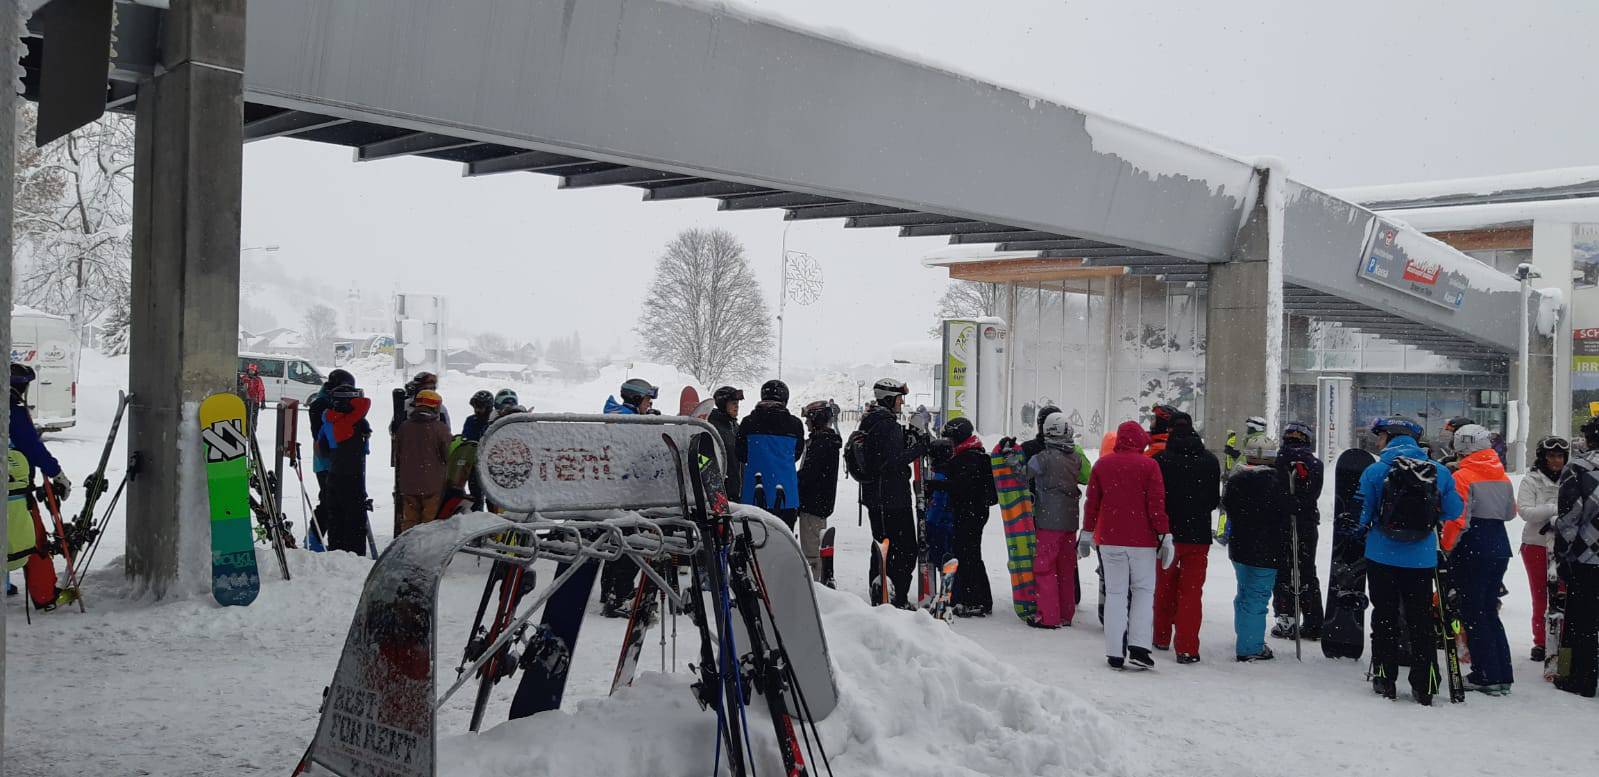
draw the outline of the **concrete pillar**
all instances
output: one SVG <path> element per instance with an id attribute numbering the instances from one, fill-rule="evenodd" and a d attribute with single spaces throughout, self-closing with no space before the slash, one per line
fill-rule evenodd
<path id="1" fill-rule="evenodd" d="M 12 88 L 0 88 L 0 299 L 6 302 L 7 315 L 0 317 L 0 349 L 9 354 L 11 341 L 9 306 L 12 299 L 12 260 L 14 173 L 18 96 Z M 20 24 L 23 17 L 8 6 L 0 14 L 0 49 L 5 52 L 5 61 L 14 63 L 20 60 Z M 6 620 L 10 607 L 0 608 L 0 753 L 5 753 L 4 741 L 6 654 Z M 9 412 L 0 417 L 0 448 L 9 448 Z M 5 757 L 0 755 L 0 777 L 6 773 Z"/>
<path id="2" fill-rule="evenodd" d="M 1240 230 L 1230 262 L 1210 264 L 1207 303 L 1203 432 L 1207 445 L 1220 456 L 1227 429 L 1242 432 L 1247 417 L 1266 414 L 1268 382 L 1267 365 L 1268 337 L 1268 247 L 1266 175 L 1257 178 L 1259 188 L 1256 207 Z"/>
<path id="3" fill-rule="evenodd" d="M 140 455 L 140 473 L 129 483 L 127 499 L 128 533 L 126 569 L 138 593 L 156 597 L 200 593 L 210 589 L 209 518 L 197 413 L 199 402 L 211 393 L 233 390 L 236 377 L 242 153 L 242 73 L 245 44 L 245 0 L 172 0 L 165 24 L 161 73 L 140 85 L 137 104 L 130 388 L 134 398 L 129 414 L 130 449 Z"/>
<path id="4" fill-rule="evenodd" d="M 1557 429 L 1552 426 L 1554 393 L 1556 374 L 1554 338 L 1541 336 L 1534 327 L 1530 345 L 1527 402 L 1529 423 L 1526 436 L 1526 461 L 1530 466 L 1532 450 L 1538 440 L 1552 433 L 1571 438 L 1572 430 L 1568 428 Z M 1521 364 L 1512 359 L 1510 375 L 1510 399 L 1521 401 L 1518 376 Z M 1520 452 L 1513 443 L 1510 450 L 1512 462 L 1521 462 Z M 1535 316 L 1537 301 L 1534 297 L 1531 307 Z M 1569 391 L 1566 397 L 1569 406 Z"/>

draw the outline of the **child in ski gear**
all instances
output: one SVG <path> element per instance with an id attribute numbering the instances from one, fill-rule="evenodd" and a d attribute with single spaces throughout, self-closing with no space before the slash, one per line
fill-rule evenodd
<path id="1" fill-rule="evenodd" d="M 519 398 L 515 391 L 507 388 L 496 393 L 494 397 L 494 412 L 493 416 L 495 420 L 516 413 L 527 412 L 531 409 L 520 404 Z"/>
<path id="2" fill-rule="evenodd" d="M 320 390 L 313 394 L 307 405 L 310 429 L 312 437 L 312 467 L 320 491 L 327 488 L 326 477 L 330 467 L 328 452 L 319 442 L 325 414 L 331 404 L 333 390 L 340 386 L 355 386 L 354 376 L 344 369 L 335 369 L 330 372 Z"/>
<path id="3" fill-rule="evenodd" d="M 1493 694 L 1507 693 L 1514 679 L 1506 634 L 1498 613 L 1499 593 L 1512 551 L 1505 525 L 1516 515 L 1515 491 L 1496 452 L 1492 448 L 1491 432 L 1478 424 L 1465 424 L 1454 431 L 1452 447 L 1457 458 L 1453 484 L 1465 506 L 1460 522 L 1445 525 L 1445 533 L 1462 524 L 1466 527 L 1454 545 L 1452 569 L 1460 591 L 1460 614 L 1472 655 L 1470 674 L 1465 679 L 1467 688 Z"/>
<path id="4" fill-rule="evenodd" d="M 437 393 L 439 381 L 438 376 L 431 372 L 423 371 L 417 373 L 404 387 L 406 399 L 404 407 L 405 417 L 396 419 L 391 426 L 391 434 L 395 432 L 400 424 L 408 418 L 416 403 L 416 398 L 421 391 L 426 390 Z M 447 409 L 441 403 L 437 409 L 438 418 L 444 425 L 448 432 L 450 426 L 450 421 Z"/>
<path id="5" fill-rule="evenodd" d="M 1395 698 L 1400 646 L 1400 617 L 1409 633 L 1409 682 L 1414 700 L 1428 706 L 1439 686 L 1432 594 L 1441 544 L 1435 528 L 1421 528 L 1419 538 L 1412 538 L 1410 526 L 1432 527 L 1459 518 L 1464 507 L 1447 466 L 1431 461 L 1416 440 L 1421 431 L 1419 423 L 1397 416 L 1378 420 L 1371 430 L 1383 448 L 1379 460 L 1367 468 L 1360 479 L 1361 525 L 1368 531 L 1365 548 L 1372 612 L 1373 691 L 1387 698 Z M 1425 504 L 1430 514 L 1412 516 L 1401 504 Z M 1390 474 L 1404 458 L 1411 460 L 1391 484 Z M 1426 490 L 1436 490 L 1436 501 Z M 1407 480 L 1405 473 L 1416 473 Z"/>
<path id="6" fill-rule="evenodd" d="M 954 613 L 961 617 L 981 617 L 992 613 L 992 594 L 981 553 L 981 536 L 989 516 L 989 508 L 999 503 L 989 456 L 969 419 L 961 417 L 949 420 L 940 431 L 940 437 L 951 444 L 948 462 L 933 469 L 942 476 L 937 485 L 928 484 L 929 492 L 946 494 L 953 519 L 952 550 L 959 569 L 952 597 Z M 944 559 L 933 556 L 930 549 L 929 558 L 936 569 Z"/>
<path id="7" fill-rule="evenodd" d="M 743 463 L 736 457 L 740 403 L 745 399 L 742 390 L 730 386 L 721 386 L 713 394 L 713 408 L 706 419 L 716 430 L 727 455 L 727 462 L 725 479 L 727 496 L 731 501 L 742 502 Z"/>
<path id="8" fill-rule="evenodd" d="M 1566 612 L 1559 646 L 1549 646 L 1559 650 L 1562 664 L 1570 668 L 1553 682 L 1561 690 L 1592 698 L 1599 686 L 1599 415 L 1589 419 L 1581 428 L 1587 447 L 1583 454 L 1571 458 L 1561 476 L 1557 517 L 1552 520 L 1551 531 L 1555 534 L 1553 550 L 1560 580 L 1566 586 Z"/>
<path id="9" fill-rule="evenodd" d="M 1157 571 L 1154 617 L 1154 640 L 1156 649 L 1167 649 L 1175 644 L 1178 663 L 1196 663 L 1199 659 L 1199 631 L 1202 621 L 1202 592 L 1206 577 L 1212 532 L 1212 515 L 1220 502 L 1221 471 L 1218 459 L 1205 448 L 1203 441 L 1194 430 L 1192 417 L 1179 411 L 1171 417 L 1166 448 L 1153 457 L 1161 470 L 1165 491 L 1165 504 L 1176 549 L 1176 559 L 1172 566 Z"/>
<path id="10" fill-rule="evenodd" d="M 474 442 L 480 441 L 489 424 L 493 421 L 494 399 L 493 395 L 484 389 L 474 393 L 470 399 L 470 405 L 474 413 L 464 421 L 461 436 L 464 440 Z"/>
<path id="11" fill-rule="evenodd" d="M 1228 557 L 1234 567 L 1237 586 L 1234 603 L 1235 659 L 1240 662 L 1271 660 L 1274 654 L 1265 643 L 1266 621 L 1270 597 L 1281 566 L 1289 551 L 1291 513 L 1284 473 L 1275 466 L 1277 443 L 1263 435 L 1255 435 L 1240 453 L 1240 457 L 1226 481 L 1221 502 L 1229 517 Z"/>
<path id="12" fill-rule="evenodd" d="M 33 605 L 40 610 L 54 609 L 58 595 L 56 571 L 48 549 L 48 541 L 33 491 L 33 471 L 37 469 L 49 478 L 57 500 L 65 500 L 72 484 L 39 436 L 26 403 L 26 394 L 35 377 L 35 371 L 27 365 L 12 362 L 10 381 L 10 449 L 8 453 L 7 550 L 7 573 L 22 568 L 26 588 Z"/>
<path id="13" fill-rule="evenodd" d="M 601 591 L 602 615 L 609 618 L 626 618 L 636 590 L 637 566 L 631 559 L 621 558 L 605 562 L 601 574 Z M 607 397 L 603 413 L 627 415 L 658 414 L 653 408 L 653 401 L 658 397 L 659 387 L 641 378 L 629 378 L 618 389 L 623 401 L 618 403 L 614 397 Z"/>
<path id="14" fill-rule="evenodd" d="M 1457 416 L 1447 420 L 1441 429 L 1436 442 L 1434 454 L 1439 462 L 1444 464 L 1453 470 L 1457 467 L 1461 456 L 1455 445 L 1454 437 L 1458 430 L 1474 422 L 1469 417 Z"/>
<path id="15" fill-rule="evenodd" d="M 1299 422 L 1285 424 L 1281 446 L 1275 458 L 1275 466 L 1284 474 L 1284 482 L 1291 486 L 1288 506 L 1297 525 L 1298 545 L 1284 561 L 1275 582 L 1273 605 L 1276 622 L 1271 635 L 1276 638 L 1292 639 L 1297 635 L 1306 640 L 1319 640 L 1323 617 L 1323 612 L 1315 561 L 1319 530 L 1319 501 L 1324 483 L 1324 465 L 1313 453 L 1314 436 L 1310 427 Z M 1296 557 L 1298 562 L 1300 624 L 1294 624 L 1294 595 L 1291 571 Z"/>
<path id="16" fill-rule="evenodd" d="M 757 505 L 781 519 L 792 531 L 798 514 L 799 492 L 796 465 L 803 452 L 804 426 L 787 410 L 788 388 L 781 380 L 769 380 L 761 388 L 761 400 L 739 425 L 734 458 L 740 461 L 743 469 L 743 492 L 751 502 L 757 501 L 755 486 L 758 478 L 762 492 Z"/>
<path id="17" fill-rule="evenodd" d="M 863 416 L 859 427 L 864 435 L 864 456 L 866 467 L 873 477 L 862 485 L 862 498 L 868 511 L 874 542 L 889 541 L 887 571 L 893 589 L 892 605 L 905 608 L 917 560 L 915 523 L 910 483 L 912 476 L 911 463 L 925 452 L 927 441 L 920 433 L 900 425 L 899 417 L 909 387 L 893 378 L 884 378 L 874 384 L 875 403 Z"/>
<path id="18" fill-rule="evenodd" d="M 947 469 L 954 452 L 954 445 L 950 440 L 941 437 L 930 440 L 927 454 L 930 467 L 926 484 L 927 496 L 926 522 L 928 558 L 936 567 L 954 556 L 953 546 L 954 516 L 947 484 Z"/>
<path id="19" fill-rule="evenodd" d="M 1092 534 L 1094 544 L 1099 548 L 1106 588 L 1105 611 L 1105 645 L 1108 664 L 1117 669 L 1127 664 L 1139 669 L 1152 667 L 1153 607 L 1157 555 L 1162 566 L 1171 566 L 1176 556 L 1164 503 L 1165 491 L 1159 465 L 1142 453 L 1149 443 L 1148 435 L 1138 423 L 1129 420 L 1118 427 L 1116 447 L 1109 455 L 1102 455 L 1091 470 L 1082 529 Z"/>
<path id="20" fill-rule="evenodd" d="M 821 535 L 833 511 L 837 488 L 839 455 L 842 439 L 832 425 L 832 412 L 827 402 L 818 400 L 804 407 L 805 422 L 810 432 L 804 446 L 798 474 L 798 523 L 801 546 L 811 568 L 813 580 L 822 580 Z"/>
<path id="21" fill-rule="evenodd" d="M 327 462 L 324 487 L 321 493 L 319 524 L 323 531 L 327 550 L 343 550 L 362 555 L 366 552 L 368 502 L 365 481 L 366 463 L 371 427 L 366 418 L 372 404 L 352 382 L 337 385 L 325 392 L 326 400 L 315 442 Z"/>
<path id="22" fill-rule="evenodd" d="M 1244 439 L 1241 444 L 1236 431 L 1227 430 L 1224 447 L 1222 478 L 1224 482 L 1243 459 L 1242 449 L 1252 440 L 1263 436 L 1267 424 L 1262 416 L 1253 416 L 1246 419 Z M 1216 541 L 1225 546 L 1228 541 L 1228 516 L 1224 508 L 1219 515 L 1215 535 Z"/>
<path id="23" fill-rule="evenodd" d="M 258 363 L 251 362 L 246 365 L 245 371 L 239 375 L 239 386 L 247 409 L 247 430 L 255 430 L 260 409 L 266 403 L 266 391 L 264 382 L 260 376 L 260 369 Z"/>
<path id="24" fill-rule="evenodd" d="M 406 421 L 401 424 L 397 434 L 399 462 L 396 473 L 398 490 L 402 500 L 401 532 L 417 525 L 434 520 L 437 516 L 444 486 L 451 436 L 439 415 L 442 398 L 434 391 L 423 389 L 413 399 L 413 407 Z"/>
<path id="25" fill-rule="evenodd" d="M 1551 435 L 1537 442 L 1533 467 L 1523 478 L 1517 496 L 1518 513 L 1525 522 L 1521 537 L 1521 555 L 1527 574 L 1533 609 L 1532 614 L 1533 646 L 1530 659 L 1541 663 L 1546 659 L 1546 612 L 1548 607 L 1547 586 L 1549 557 L 1553 544 L 1553 535 L 1546 529 L 1558 511 L 1559 478 L 1566 465 L 1571 447 L 1567 439 Z"/>
<path id="26" fill-rule="evenodd" d="M 1026 471 L 1033 497 L 1033 513 L 1036 541 L 1034 563 L 1037 613 L 1029 623 L 1043 628 L 1071 626 L 1077 600 L 1076 549 L 1080 520 L 1080 496 L 1088 478 L 1082 476 L 1088 461 L 1074 441 L 1075 435 L 1065 415 L 1058 410 L 1043 417 L 1043 448 L 1026 460 Z"/>

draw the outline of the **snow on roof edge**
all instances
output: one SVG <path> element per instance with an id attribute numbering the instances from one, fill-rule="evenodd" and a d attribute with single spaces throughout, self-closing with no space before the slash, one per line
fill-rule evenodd
<path id="1" fill-rule="evenodd" d="M 1448 196 L 1490 195 L 1504 191 L 1521 190 L 1554 189 L 1599 181 L 1599 166 L 1576 166 L 1496 175 L 1339 188 L 1328 191 L 1335 196 L 1358 203 L 1421 199 Z"/>

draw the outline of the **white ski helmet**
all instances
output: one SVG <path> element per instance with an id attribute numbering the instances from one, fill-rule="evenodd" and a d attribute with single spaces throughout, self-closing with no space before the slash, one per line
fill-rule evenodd
<path id="1" fill-rule="evenodd" d="M 1042 425 L 1042 434 L 1047 440 L 1058 441 L 1071 440 L 1075 436 L 1065 413 L 1057 412 L 1047 416 Z"/>
<path id="2" fill-rule="evenodd" d="M 1492 433 L 1483 426 L 1476 424 L 1469 424 L 1459 428 L 1455 431 L 1452 446 L 1455 452 L 1463 456 L 1478 452 L 1492 447 Z"/>
<path id="3" fill-rule="evenodd" d="M 1266 420 L 1260 416 L 1253 416 L 1246 419 L 1246 432 L 1251 433 L 1260 433 L 1265 431 L 1266 427 Z"/>
<path id="4" fill-rule="evenodd" d="M 880 402 L 895 396 L 903 396 L 908 395 L 908 386 L 899 380 L 892 378 L 884 378 L 877 381 L 873 387 L 874 398 Z"/>
<path id="5" fill-rule="evenodd" d="M 1271 438 L 1261 435 L 1250 441 L 1243 450 L 1244 457 L 1250 465 L 1269 465 L 1275 463 L 1279 446 L 1278 442 Z"/>

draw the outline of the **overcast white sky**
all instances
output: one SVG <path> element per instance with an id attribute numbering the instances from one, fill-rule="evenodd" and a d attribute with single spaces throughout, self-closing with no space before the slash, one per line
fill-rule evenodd
<path id="1" fill-rule="evenodd" d="M 1592 56 L 1599 41 L 1599 4 L 1586 0 L 1451 0 L 1344 0 L 1336 4 L 1241 0 L 1208 3 L 1090 0 L 738 0 L 808 26 L 829 27 L 972 74 L 1241 156 L 1274 155 L 1286 160 L 1293 177 L 1324 188 L 1481 175 L 1599 163 L 1599 85 Z M 779 212 L 719 214 L 713 201 L 645 204 L 636 189 L 557 191 L 555 178 L 524 173 L 464 180 L 455 164 L 407 159 L 355 165 L 348 149 L 277 139 L 246 147 L 243 245 L 280 244 L 279 261 L 295 274 L 316 274 L 340 289 L 355 281 L 374 295 L 398 289 L 447 293 L 457 327 L 499 330 L 523 340 L 578 329 L 593 351 L 621 341 L 628 350 L 637 309 L 658 251 L 680 228 L 722 226 L 742 238 L 775 308 L 778 258 L 785 225 Z M 921 337 L 945 279 L 917 261 L 944 241 L 898 239 L 892 230 L 847 230 L 831 221 L 794 223 L 787 246 L 814 254 L 827 276 L 821 304 L 790 308 L 786 361 L 817 366 L 883 360 L 891 343 Z M 927 303 L 923 306 L 874 306 L 886 285 Z"/>

